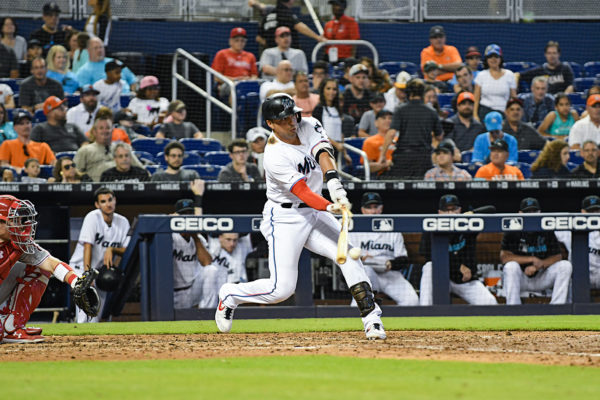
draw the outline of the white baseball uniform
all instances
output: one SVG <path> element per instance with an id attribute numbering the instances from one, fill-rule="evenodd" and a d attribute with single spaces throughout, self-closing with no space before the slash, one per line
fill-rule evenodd
<path id="1" fill-rule="evenodd" d="M 69 263 L 73 268 L 78 277 L 82 275 L 84 271 L 83 259 L 84 251 L 84 243 L 92 244 L 91 268 L 99 269 L 102 265 L 105 251 L 109 247 L 127 247 L 129 240 L 128 234 L 130 227 L 128 220 L 120 214 L 114 213 L 112 222 L 110 226 L 104 221 L 101 210 L 97 209 L 90 212 L 85 216 L 81 229 L 78 242 Z M 108 293 L 97 289 L 101 302 L 101 308 L 98 316 L 92 318 L 87 316 L 81 309 L 77 308 L 77 323 L 92 322 L 99 322 L 102 312 L 107 294 Z"/>
<path id="2" fill-rule="evenodd" d="M 594 289 L 600 289 L 600 231 L 591 231 L 588 236 L 589 258 L 590 282 L 590 287 Z M 559 242 L 563 243 L 569 254 L 569 261 L 571 261 L 571 244 L 572 238 L 571 231 L 555 231 L 555 235 Z"/>
<path id="3" fill-rule="evenodd" d="M 303 247 L 315 253 L 335 260 L 337 251 L 337 242 L 340 230 L 340 224 L 332 214 L 307 207 L 301 203 L 299 198 L 291 192 L 295 184 L 303 179 L 312 192 L 320 195 L 323 183 L 323 173 L 312 149 L 322 143 L 329 143 L 327 136 L 320 122 L 313 117 L 301 118 L 301 122 L 297 126 L 297 134 L 301 144 L 293 145 L 280 141 L 274 133 L 270 135 L 265 149 L 264 164 L 267 189 L 267 199 L 263 211 L 263 220 L 259 229 L 268 241 L 270 278 L 236 284 L 227 283 L 220 288 L 219 296 L 225 306 L 234 309 L 240 304 L 245 303 L 269 304 L 284 301 L 294 293 L 298 274 L 298 261 Z M 362 282 L 370 282 L 361 261 L 349 258 L 340 268 L 349 287 Z M 362 319 L 365 326 L 380 322 L 381 309 L 375 304 L 375 309 Z"/>
<path id="4" fill-rule="evenodd" d="M 174 309 L 190 308 L 200 302 L 201 294 L 201 280 L 200 276 L 203 268 L 199 262 L 197 256 L 197 250 L 195 242 L 192 237 L 186 239 L 180 233 L 172 233 L 173 260 L 174 298 Z M 206 239 L 202 235 L 198 235 L 202 244 L 206 248 L 208 247 Z"/>
<path id="5" fill-rule="evenodd" d="M 407 306 L 419 305 L 419 298 L 411 284 L 406 280 L 401 272 L 396 270 L 386 270 L 386 262 L 401 256 L 407 256 L 407 253 L 402 234 L 398 232 L 351 232 L 348 239 L 357 247 L 361 249 L 361 257 L 368 257 L 362 261 L 366 271 L 372 283 L 372 289 L 375 291 L 382 291 L 395 301 L 398 305 Z M 356 306 L 354 298 L 351 305 Z"/>

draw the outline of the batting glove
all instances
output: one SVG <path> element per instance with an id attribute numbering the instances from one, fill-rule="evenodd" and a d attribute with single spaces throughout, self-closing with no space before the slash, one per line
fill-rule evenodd
<path id="1" fill-rule="evenodd" d="M 342 200 L 345 200 L 345 203 L 349 204 L 347 197 L 347 193 L 344 189 L 341 182 L 338 178 L 334 178 L 327 181 L 327 186 L 331 199 L 335 203 L 342 203 Z"/>

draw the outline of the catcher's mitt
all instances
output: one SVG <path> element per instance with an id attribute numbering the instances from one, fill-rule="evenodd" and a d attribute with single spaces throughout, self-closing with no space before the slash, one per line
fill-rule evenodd
<path id="1" fill-rule="evenodd" d="M 77 281 L 74 288 L 72 290 L 73 302 L 90 317 L 94 317 L 98 314 L 100 306 L 100 300 L 95 288 L 91 286 L 98 274 L 98 270 L 92 269 L 85 272 Z"/>

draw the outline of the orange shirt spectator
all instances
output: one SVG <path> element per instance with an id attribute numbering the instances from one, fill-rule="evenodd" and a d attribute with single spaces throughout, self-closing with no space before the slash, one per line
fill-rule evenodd
<path id="1" fill-rule="evenodd" d="M 4 141 L 0 147 L 0 160 L 7 163 L 12 166 L 20 168 L 23 168 L 26 160 L 30 158 L 35 158 L 43 165 L 51 165 L 56 159 L 54 154 L 47 143 L 30 141 L 26 145 L 19 139 L 10 140 Z"/>
<path id="2" fill-rule="evenodd" d="M 343 14 L 340 17 L 334 16 L 334 19 L 327 22 L 324 28 L 324 37 L 330 40 L 356 40 L 360 39 L 359 26 L 355 19 Z M 327 46 L 327 52 L 331 47 L 336 47 L 338 52 L 338 59 L 343 59 L 355 56 L 354 55 L 354 46 L 350 45 L 338 45 L 336 46 Z"/>
<path id="3" fill-rule="evenodd" d="M 421 67 L 422 71 L 427 62 L 433 61 L 437 64 L 439 69 L 446 72 L 440 73 L 436 78 L 436 80 L 443 81 L 448 81 L 454 76 L 454 72 L 462 63 L 462 59 L 456 47 L 445 44 L 446 38 L 445 32 L 442 26 L 436 25 L 431 28 L 429 36 L 430 45 L 422 50 L 421 55 Z"/>
<path id="4" fill-rule="evenodd" d="M 490 180 L 524 180 L 524 177 L 521 171 L 516 167 L 508 165 L 504 165 L 504 168 L 501 170 L 496 166 L 492 163 L 483 166 L 476 172 L 475 178 Z"/>
<path id="5" fill-rule="evenodd" d="M 238 27 L 232 29 L 229 40 L 230 44 L 230 48 L 220 50 L 215 56 L 211 67 L 229 78 L 256 78 L 258 75 L 255 56 L 251 53 L 243 50 L 246 44 L 246 31 L 242 28 Z"/>
<path id="6" fill-rule="evenodd" d="M 366 153 L 369 163 L 370 172 L 373 173 L 381 174 L 387 170 L 391 164 L 392 155 L 395 150 L 395 146 L 393 145 L 389 146 L 386 152 L 386 163 L 378 163 L 380 156 L 382 147 L 385 141 L 386 133 L 390 128 L 392 117 L 392 112 L 385 110 L 381 110 L 376 115 L 375 125 L 377 129 L 377 133 L 367 138 L 363 143 L 362 150 Z M 364 163 L 362 156 L 360 162 Z"/>
<path id="7" fill-rule="evenodd" d="M 113 128 L 111 141 L 114 142 L 124 142 L 131 145 L 131 141 L 129 137 L 125 131 L 123 129 L 119 128 Z M 88 139 L 90 138 L 90 131 L 87 131 L 85 134 Z"/>

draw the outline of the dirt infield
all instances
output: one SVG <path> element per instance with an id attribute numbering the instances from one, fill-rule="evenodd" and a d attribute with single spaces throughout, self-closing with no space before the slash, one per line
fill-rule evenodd
<path id="1" fill-rule="evenodd" d="M 230 334 L 162 335 L 60 336 L 48 337 L 45 343 L 23 345 L 19 344 L 1 344 L 0 349 L 0 361 L 111 360 L 208 358 L 221 357 L 281 355 L 321 354 L 373 358 L 416 359 L 490 362 L 510 362 L 555 365 L 574 365 L 600 367 L 600 332 L 483 332 L 439 331 L 391 331 L 386 341 L 367 341 L 362 332 Z"/>

